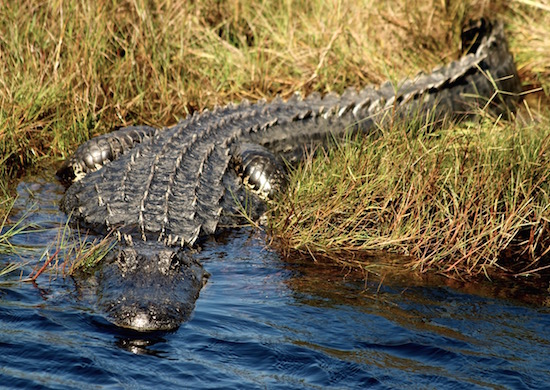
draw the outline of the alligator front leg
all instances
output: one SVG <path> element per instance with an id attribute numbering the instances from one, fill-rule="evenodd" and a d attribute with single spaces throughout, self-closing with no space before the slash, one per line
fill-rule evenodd
<path id="1" fill-rule="evenodd" d="M 282 162 L 270 151 L 266 148 L 260 145 L 251 143 L 241 143 L 234 145 L 231 149 L 231 163 L 245 186 L 254 193 L 264 200 L 271 199 L 278 193 L 286 189 L 288 183 L 286 170 Z"/>
<path id="2" fill-rule="evenodd" d="M 101 168 L 106 164 L 116 159 L 121 155 L 127 152 L 139 144 L 147 141 L 152 138 L 158 129 L 148 126 L 129 126 L 106 134 L 95 137 L 79 146 L 75 153 L 70 159 L 66 160 L 56 174 L 59 179 L 65 183 L 70 184 L 81 179 L 87 174 Z"/>

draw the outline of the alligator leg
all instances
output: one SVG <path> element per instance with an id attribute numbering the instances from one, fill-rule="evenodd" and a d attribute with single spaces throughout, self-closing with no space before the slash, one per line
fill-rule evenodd
<path id="1" fill-rule="evenodd" d="M 249 190 L 255 193 L 264 200 L 271 199 L 278 193 L 285 189 L 288 183 L 286 169 L 280 160 L 270 151 L 266 148 L 260 145 L 251 143 L 241 143 L 234 145 L 231 149 L 231 163 L 244 184 L 248 187 Z"/>
<path id="2" fill-rule="evenodd" d="M 106 164 L 116 159 L 121 155 L 127 152 L 138 144 L 145 142 L 153 137 L 158 129 L 148 126 L 129 126 L 106 134 L 95 137 L 80 145 L 72 157 L 64 162 L 60 169 L 56 173 L 57 177 L 64 183 L 70 184 L 81 179 L 88 173 L 98 170 Z"/>

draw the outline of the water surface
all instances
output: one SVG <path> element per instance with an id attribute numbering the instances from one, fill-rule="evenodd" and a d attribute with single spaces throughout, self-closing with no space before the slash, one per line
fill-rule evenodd
<path id="1" fill-rule="evenodd" d="M 252 229 L 242 229 L 215 241 L 207 241 L 198 257 L 211 276 L 198 301 L 192 318 L 175 332 L 140 334 L 117 328 L 108 323 L 72 279 L 49 272 L 40 276 L 35 283 L 19 283 L 19 272 L 3 277 L 0 289 L 0 388 L 103 389 L 158 388 L 319 389 L 375 388 L 384 389 L 420 388 L 431 389 L 544 389 L 550 385 L 550 309 L 511 300 L 470 294 L 442 286 L 410 286 L 406 281 L 385 285 L 376 281 L 366 282 L 336 267 L 285 261 L 274 251 L 266 247 L 264 235 Z M 19 198 L 13 213 L 16 218 L 32 208 L 26 220 L 46 229 L 17 237 L 12 243 L 28 245 L 30 249 L 15 255 L 0 255 L 0 267 L 10 262 L 30 262 L 21 272 L 26 276 L 48 248 L 50 255 L 66 219 L 56 206 L 64 188 L 52 182 L 37 180 L 24 182 L 18 186 Z"/>

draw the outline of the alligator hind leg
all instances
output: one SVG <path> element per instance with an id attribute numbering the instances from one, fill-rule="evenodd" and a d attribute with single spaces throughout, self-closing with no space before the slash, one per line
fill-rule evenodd
<path id="1" fill-rule="evenodd" d="M 134 148 L 137 144 L 142 143 L 153 137 L 158 129 L 148 126 L 129 126 L 106 134 L 95 137 L 79 146 L 75 153 L 66 161 L 56 173 L 57 177 L 63 182 L 68 184 L 81 179 L 88 173 L 98 170 L 106 164 L 116 159 L 123 154 Z"/>
<path id="2" fill-rule="evenodd" d="M 287 175 L 285 167 L 277 157 L 266 148 L 257 144 L 247 143 L 235 144 L 231 149 L 232 163 L 234 168 L 246 186 L 263 199 L 271 199 L 278 193 L 284 190 L 287 186 Z"/>
<path id="3" fill-rule="evenodd" d="M 487 19 L 483 19 L 470 20 L 463 28 L 461 34 L 461 47 L 462 51 L 466 54 L 471 53 L 476 53 L 480 46 L 484 37 L 489 34 L 492 28 L 490 23 Z"/>

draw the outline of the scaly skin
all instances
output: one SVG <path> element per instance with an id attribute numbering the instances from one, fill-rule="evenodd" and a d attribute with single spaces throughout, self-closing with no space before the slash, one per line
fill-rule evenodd
<path id="1" fill-rule="evenodd" d="M 261 197 L 249 193 L 242 182 L 248 182 L 268 196 L 284 185 L 284 174 L 276 162 L 279 155 L 293 161 L 302 156 L 305 145 L 325 143 L 331 137 L 339 138 L 351 132 L 369 133 L 394 121 L 430 117 L 436 124 L 445 118 L 457 120 L 470 116 L 481 106 L 497 114 L 514 112 L 521 86 L 512 57 L 508 50 L 501 23 L 493 25 L 482 22 L 475 31 L 481 35 L 472 46 L 475 51 L 446 66 L 395 85 L 386 83 L 378 88 L 367 87 L 359 91 L 348 91 L 342 95 L 330 94 L 324 97 L 314 94 L 304 99 L 297 97 L 285 102 L 280 99 L 252 104 L 246 102 L 196 114 L 172 127 L 157 131 L 150 128 L 123 130 L 96 138 L 81 146 L 60 172 L 66 176 L 85 176 L 69 186 L 61 206 L 77 222 L 103 233 L 113 229 L 128 242 L 144 241 L 138 247 L 141 252 L 149 241 L 157 252 L 160 246 L 169 250 L 171 246 L 187 247 L 194 245 L 199 238 L 216 233 L 222 228 L 239 222 L 239 202 L 247 202 L 250 218 L 258 218 L 264 209 Z M 139 329 L 138 323 L 149 323 L 145 329 L 154 329 L 154 321 L 145 321 L 146 311 L 133 306 L 137 321 L 122 321 L 128 310 L 119 307 L 108 312 L 115 323 Z M 141 307 L 155 307 L 155 317 L 160 318 L 170 312 L 168 304 L 164 315 L 157 302 L 145 299 Z M 133 273 L 131 278 L 149 278 L 148 273 Z M 187 299 L 194 302 L 199 290 Z M 178 320 L 172 319 L 168 323 L 178 327 Z M 166 330 L 166 322 L 157 321 Z M 128 285 L 134 288 L 136 284 L 128 280 Z M 111 275 L 102 282 L 108 285 Z M 162 293 L 163 283 L 159 282 L 159 288 Z"/>

